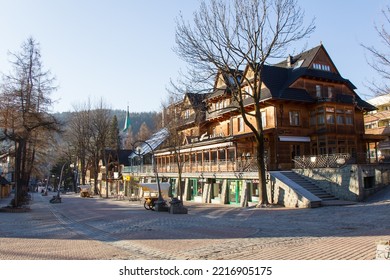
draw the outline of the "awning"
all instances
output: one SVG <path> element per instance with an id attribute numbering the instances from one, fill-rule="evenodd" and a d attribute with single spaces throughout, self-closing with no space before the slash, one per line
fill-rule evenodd
<path id="1" fill-rule="evenodd" d="M 300 136 L 279 136 L 279 141 L 284 142 L 310 142 L 310 137 Z"/>

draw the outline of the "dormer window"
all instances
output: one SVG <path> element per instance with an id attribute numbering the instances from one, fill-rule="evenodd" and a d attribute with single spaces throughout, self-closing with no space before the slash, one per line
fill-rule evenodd
<path id="1" fill-rule="evenodd" d="M 185 119 L 189 119 L 190 115 L 190 111 L 188 108 L 185 112 L 185 116 L 184 117 Z"/>
<path id="2" fill-rule="evenodd" d="M 330 72 L 331 70 L 329 65 L 317 63 L 313 63 L 313 69 L 325 71 L 329 71 Z"/>

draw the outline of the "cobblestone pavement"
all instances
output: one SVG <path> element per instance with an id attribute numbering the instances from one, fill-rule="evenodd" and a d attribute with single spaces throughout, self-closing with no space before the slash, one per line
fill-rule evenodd
<path id="1" fill-rule="evenodd" d="M 189 210 L 189 215 L 174 215 L 164 212 L 146 211 L 140 202 L 119 201 L 114 199 L 90 198 L 81 198 L 74 194 L 63 195 L 62 204 L 49 204 L 50 196 L 44 197 L 37 193 L 32 195 L 31 211 L 23 213 L 14 213 L 0 212 L 0 259 L 7 260 L 17 259 L 21 260 L 48 259 L 75 260 L 112 259 L 167 260 L 184 259 L 199 260 L 205 259 L 222 260 L 228 259 L 311 260 L 331 259 L 342 260 L 366 260 L 375 258 L 376 242 L 390 239 L 390 190 L 388 187 L 365 202 L 346 206 L 331 206 L 312 209 L 262 208 L 243 208 L 228 206 L 185 203 Z M 0 207 L 8 202 L 2 199 Z"/>

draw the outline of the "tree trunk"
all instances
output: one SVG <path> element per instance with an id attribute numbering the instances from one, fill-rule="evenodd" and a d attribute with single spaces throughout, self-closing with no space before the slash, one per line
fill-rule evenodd
<path id="1" fill-rule="evenodd" d="M 262 207 L 261 206 L 269 204 L 267 191 L 266 172 L 265 160 L 264 155 L 265 155 L 264 150 L 264 140 L 262 132 L 261 134 L 258 141 L 256 141 L 257 159 L 259 182 L 258 189 L 259 187 L 259 202 L 258 206 Z"/>

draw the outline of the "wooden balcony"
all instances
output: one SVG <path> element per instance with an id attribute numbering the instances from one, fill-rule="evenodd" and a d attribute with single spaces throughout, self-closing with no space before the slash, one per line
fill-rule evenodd
<path id="1" fill-rule="evenodd" d="M 186 162 L 183 164 L 182 173 L 191 173 L 214 172 L 257 172 L 257 166 L 256 162 L 254 158 L 249 158 L 244 160 L 239 159 L 234 161 L 230 160 L 206 161 L 202 163 L 198 162 Z M 154 170 L 151 165 L 143 165 L 141 166 L 130 166 L 126 167 L 123 171 L 125 173 L 142 174 L 146 174 L 150 175 L 155 174 Z M 162 177 L 164 173 L 178 173 L 178 167 L 176 163 L 170 163 L 170 164 L 159 166 L 157 170 Z"/>
<path id="2" fill-rule="evenodd" d="M 390 135 L 390 127 L 377 127 L 379 128 L 366 129 L 365 132 L 367 134 L 384 135 Z"/>

